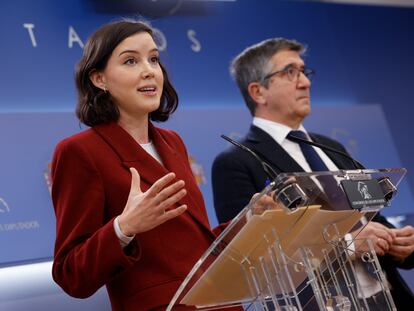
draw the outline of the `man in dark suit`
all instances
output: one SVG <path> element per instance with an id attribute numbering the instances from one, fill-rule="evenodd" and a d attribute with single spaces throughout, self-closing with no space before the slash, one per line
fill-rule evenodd
<path id="1" fill-rule="evenodd" d="M 301 135 L 308 139 L 331 147 L 342 152 L 346 152 L 345 148 L 338 142 L 327 137 L 307 132 L 302 123 L 311 111 L 310 100 L 310 77 L 314 72 L 306 68 L 302 56 L 306 48 L 298 42 L 281 38 L 267 40 L 247 48 L 233 60 L 231 70 L 246 103 L 253 117 L 252 125 L 241 143 L 254 151 L 277 172 L 311 172 L 313 166 L 305 156 L 299 144 L 289 139 L 290 131 L 301 131 Z M 219 222 L 229 221 L 239 213 L 248 203 L 253 194 L 261 191 L 269 180 L 259 161 L 246 152 L 236 147 L 231 147 L 217 156 L 213 164 L 212 175 L 214 200 L 216 212 Z M 410 226 L 399 229 L 393 228 L 384 217 L 377 215 L 358 236 L 371 239 L 375 250 L 380 257 L 381 263 L 392 289 L 392 294 L 398 310 L 410 310 L 414 302 L 414 296 L 397 271 L 396 267 L 409 268 L 414 267 L 414 228 Z M 354 169 L 352 161 L 338 154 L 312 147 L 327 170 Z M 368 296 L 375 294 L 376 290 L 373 286 Z"/>

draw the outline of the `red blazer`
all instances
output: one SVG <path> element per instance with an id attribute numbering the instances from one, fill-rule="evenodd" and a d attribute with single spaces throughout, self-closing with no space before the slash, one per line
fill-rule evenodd
<path id="1" fill-rule="evenodd" d="M 64 140 L 57 145 L 52 162 L 52 176 L 53 180 L 52 195 L 57 221 L 57 231 L 53 269 L 53 278 L 69 295 L 80 298 L 88 297 L 102 286 L 106 284 L 113 310 L 136 310 L 165 309 L 173 295 L 194 264 L 215 239 L 215 235 L 210 228 L 202 196 L 196 183 L 188 162 L 188 156 L 183 142 L 175 132 L 150 126 L 150 136 L 164 164 L 164 167 L 138 145 L 129 134 L 116 124 L 113 123 L 94 127 Z M 177 178 L 185 181 L 187 194 L 178 204 L 187 204 L 188 208 L 185 213 L 147 232 L 138 235 L 124 251 L 113 229 L 113 219 L 121 213 L 126 203 L 129 192 L 131 179 L 129 167 L 135 167 L 141 176 L 141 188 L 144 192 L 158 179 L 169 172 L 175 172 Z"/>

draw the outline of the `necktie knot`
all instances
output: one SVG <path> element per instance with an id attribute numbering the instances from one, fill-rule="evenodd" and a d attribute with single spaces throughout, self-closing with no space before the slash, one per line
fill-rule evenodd
<path id="1" fill-rule="evenodd" d="M 293 130 L 289 132 L 287 136 L 287 139 L 291 140 L 291 137 L 295 137 L 303 139 L 308 140 L 308 138 L 306 134 L 302 131 L 298 130 Z"/>

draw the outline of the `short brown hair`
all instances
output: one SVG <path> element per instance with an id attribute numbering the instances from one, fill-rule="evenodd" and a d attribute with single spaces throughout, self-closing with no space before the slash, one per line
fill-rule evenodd
<path id="1" fill-rule="evenodd" d="M 93 33 L 89 38 L 84 49 L 83 55 L 76 68 L 75 75 L 75 79 L 78 95 L 78 101 L 76 109 L 76 114 L 80 121 L 89 126 L 93 126 L 104 123 L 115 122 L 119 119 L 120 114 L 117 106 L 113 101 L 111 95 L 97 87 L 93 84 L 89 77 L 92 71 L 104 69 L 114 49 L 125 39 L 137 33 L 146 32 L 154 38 L 154 34 L 152 29 L 146 22 L 130 20 L 123 20 L 110 23 L 103 26 Z M 160 64 L 164 78 L 163 91 L 161 97 L 159 108 L 155 111 L 150 113 L 150 119 L 154 121 L 158 121 L 162 122 L 168 120 L 169 116 L 175 111 L 178 105 L 178 96 L 173 86 L 169 80 L 166 70 L 160 62 Z"/>

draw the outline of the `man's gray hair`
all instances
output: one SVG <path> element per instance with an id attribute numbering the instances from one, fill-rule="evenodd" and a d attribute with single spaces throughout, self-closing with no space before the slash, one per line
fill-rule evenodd
<path id="1" fill-rule="evenodd" d="M 269 74 L 269 62 L 275 53 L 284 50 L 296 51 L 302 55 L 306 51 L 306 47 L 302 44 L 296 41 L 283 38 L 271 38 L 248 47 L 233 59 L 230 68 L 230 72 L 235 80 L 252 115 L 254 115 L 256 107 L 256 103 L 249 94 L 248 89 L 248 85 L 253 82 L 258 82 L 267 86 L 266 75 Z"/>

